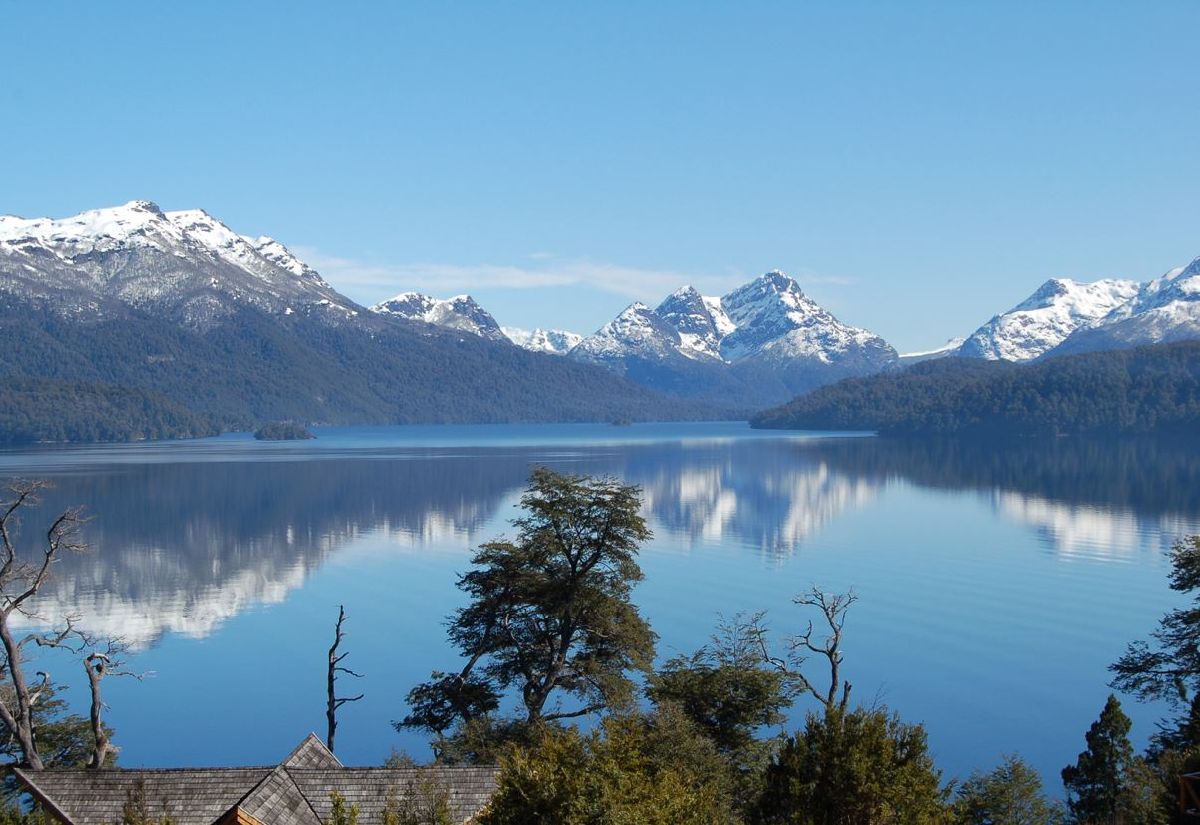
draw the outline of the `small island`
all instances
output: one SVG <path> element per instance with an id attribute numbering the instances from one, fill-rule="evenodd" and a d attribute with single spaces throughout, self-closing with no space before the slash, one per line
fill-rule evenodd
<path id="1" fill-rule="evenodd" d="M 262 441 L 276 441 L 309 440 L 317 438 L 314 434 L 301 424 L 290 421 L 273 421 L 262 425 L 254 434 L 254 439 Z"/>

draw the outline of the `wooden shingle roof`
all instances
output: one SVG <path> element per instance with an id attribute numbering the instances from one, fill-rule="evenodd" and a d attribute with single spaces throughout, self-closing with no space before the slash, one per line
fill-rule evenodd
<path id="1" fill-rule="evenodd" d="M 340 768 L 345 767 L 315 733 L 311 733 L 282 761 L 281 766 L 288 768 Z"/>
<path id="2" fill-rule="evenodd" d="M 312 806 L 290 776 L 289 769 L 282 765 L 272 771 L 236 805 L 239 811 L 266 825 L 322 825 L 322 819 L 318 818 Z"/>
<path id="3" fill-rule="evenodd" d="M 497 769 L 489 766 L 432 766 L 424 768 L 344 768 L 339 771 L 302 769 L 290 769 L 288 773 L 310 802 L 322 822 L 327 821 L 332 808 L 331 793 L 336 791 L 351 805 L 357 805 L 360 810 L 360 823 L 378 823 L 390 796 L 400 801 L 415 793 L 420 794 L 426 786 L 436 791 L 448 791 L 450 812 L 455 822 L 466 822 L 480 812 L 495 792 Z"/>
<path id="4" fill-rule="evenodd" d="M 122 820 L 122 808 L 140 785 L 152 816 L 169 815 L 175 825 L 210 825 L 233 822 L 255 822 L 264 825 L 321 825 L 329 817 L 335 792 L 360 809 L 360 823 L 377 822 L 389 799 L 403 800 L 410 795 L 432 790 L 448 792 L 451 812 L 456 822 L 467 822 L 480 812 L 495 790 L 497 770 L 493 767 L 347 768 L 311 733 L 279 766 L 273 768 L 44 770 L 39 772 L 16 770 L 16 775 L 35 798 L 66 825 L 111 825 Z"/>
<path id="5" fill-rule="evenodd" d="M 144 789 L 149 809 L 155 816 L 166 812 L 177 825 L 211 825 L 233 808 L 252 789 L 271 773 L 272 768 L 230 768 L 226 769 L 103 770 L 73 770 L 15 771 L 18 777 L 35 798 L 68 825 L 112 825 L 121 821 L 123 807 L 140 782 Z"/>

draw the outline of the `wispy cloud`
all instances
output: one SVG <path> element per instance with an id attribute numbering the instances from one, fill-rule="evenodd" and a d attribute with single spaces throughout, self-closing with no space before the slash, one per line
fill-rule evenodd
<path id="1" fill-rule="evenodd" d="M 686 272 L 676 270 L 643 268 L 586 259 L 564 259 L 547 252 L 529 253 L 526 262 L 518 265 L 429 263 L 374 264 L 348 258 L 326 255 L 313 248 L 297 248 L 295 252 L 338 288 L 362 300 L 372 302 L 402 291 L 418 291 L 439 295 L 479 289 L 527 289 L 568 286 L 585 286 L 623 296 L 632 300 L 655 301 L 688 283 L 703 292 L 720 294 L 754 277 L 739 271 L 727 271 L 721 274 Z M 853 279 L 800 271 L 801 284 L 848 285 Z"/>

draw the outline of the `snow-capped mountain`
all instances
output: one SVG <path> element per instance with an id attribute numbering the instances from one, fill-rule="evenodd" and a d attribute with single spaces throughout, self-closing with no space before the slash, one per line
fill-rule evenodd
<path id="1" fill-rule="evenodd" d="M 897 359 L 895 350 L 871 332 L 844 324 L 805 295 L 794 280 L 778 271 L 772 271 L 720 298 L 703 296 L 691 286 L 676 291 L 653 310 L 641 304 L 633 305 L 571 352 L 572 357 L 611 364 L 627 357 L 684 357 L 695 360 L 731 364 L 752 360 L 785 365 L 833 365 L 848 361 L 860 362 L 865 369 L 877 369 Z"/>
<path id="2" fill-rule="evenodd" d="M 941 346 L 933 349 L 915 352 L 903 353 L 899 355 L 899 362 L 904 365 L 958 355 L 959 351 L 966 339 L 960 336 L 951 339 Z"/>
<path id="3" fill-rule="evenodd" d="M 966 339 L 959 351 L 959 355 L 994 360 L 1027 361 L 1038 357 L 1057 347 L 1077 330 L 1094 324 L 1138 294 L 1138 285 L 1132 281 L 1114 279 L 1083 283 L 1067 279 L 1051 279 L 1046 282 L 1026 300 L 1004 313 L 994 317 Z"/>
<path id="4" fill-rule="evenodd" d="M 869 369 L 885 366 L 897 359 L 896 351 L 880 337 L 866 330 L 844 324 L 805 295 L 795 281 L 778 271 L 772 271 L 724 296 L 720 302 L 735 329 L 721 339 L 721 354 L 724 360 L 733 362 L 750 357 L 766 358 L 778 362 L 812 361 L 827 365 L 852 360 Z"/>
<path id="5" fill-rule="evenodd" d="M 1187 266 L 1174 269 L 1159 278 L 1141 286 L 1130 299 L 1090 325 L 1081 328 L 1063 342 L 1054 354 L 1130 347 L 1200 338 L 1200 257 Z"/>
<path id="6" fill-rule="evenodd" d="M 0 216 L 0 344 L 18 356 L 0 363 L 0 376 L 40 382 L 81 382 L 118 402 L 94 430 L 113 438 L 141 436 L 123 409 L 149 410 L 157 431 L 184 432 L 253 427 L 264 421 L 286 419 L 315 423 L 562 421 L 663 418 L 703 414 L 697 406 L 649 392 L 604 370 L 567 360 L 543 358 L 513 346 L 490 317 L 467 298 L 426 306 L 437 326 L 386 312 L 372 312 L 340 294 L 277 240 L 240 234 L 202 210 L 167 212 L 144 200 L 88 212 L 63 219 Z M 37 435 L 56 433 L 55 403 L 29 405 Z M 471 336 L 444 326 L 470 323 Z"/>
<path id="7" fill-rule="evenodd" d="M 677 331 L 679 338 L 678 350 L 689 357 L 721 360 L 721 341 L 737 329 L 724 310 L 720 298 L 702 296 L 693 286 L 686 286 L 668 296 L 657 308 L 654 313 Z"/>
<path id="8" fill-rule="evenodd" d="M 502 327 L 503 333 L 516 345 L 531 351 L 557 355 L 565 355 L 584 338 L 579 334 L 563 330 L 537 328 L 533 330 L 527 330 L 514 327 Z"/>
<path id="9" fill-rule="evenodd" d="M 631 305 L 621 312 L 618 316 L 595 333 L 583 339 L 569 354 L 572 359 L 618 368 L 627 359 L 667 360 L 681 355 L 682 338 L 677 330 L 647 306 L 639 302 Z"/>
<path id="10" fill-rule="evenodd" d="M 878 335 L 844 324 L 805 295 L 794 280 L 774 270 L 722 297 L 704 296 L 691 286 L 675 291 L 654 310 L 638 302 L 572 349 L 569 358 L 600 364 L 654 389 L 697 397 L 724 396 L 748 405 L 771 403 L 846 376 L 868 374 L 896 362 L 896 351 Z"/>
<path id="11" fill-rule="evenodd" d="M 209 326 L 245 306 L 271 314 L 302 313 L 321 316 L 332 322 L 343 322 L 359 314 L 360 308 L 339 293 L 277 241 L 270 238 L 241 236 L 202 210 L 165 212 L 149 201 L 133 201 L 122 206 L 88 211 L 65 219 L 0 217 L 0 289 L 19 299 L 47 305 L 64 314 L 98 318 L 118 316 L 122 307 L 136 307 L 198 327 Z"/>
<path id="12" fill-rule="evenodd" d="M 405 292 L 370 308 L 375 313 L 400 317 L 472 334 L 494 341 L 508 342 L 509 340 L 491 314 L 486 311 L 470 295 L 459 295 L 443 300 L 414 292 Z"/>

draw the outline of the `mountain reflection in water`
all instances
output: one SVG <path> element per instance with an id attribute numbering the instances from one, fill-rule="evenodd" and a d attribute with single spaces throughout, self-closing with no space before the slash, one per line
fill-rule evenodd
<path id="1" fill-rule="evenodd" d="M 1125 558 L 1165 549 L 1175 537 L 1196 530 L 1200 503 L 1200 451 L 1194 444 L 1060 440 L 993 445 L 966 442 L 850 438 L 805 440 L 735 439 L 716 442 L 576 445 L 570 448 L 400 449 L 318 460 L 301 451 L 288 460 L 188 461 L 41 468 L 57 484 L 28 528 L 69 505 L 82 504 L 95 519 L 86 530 L 95 552 L 64 560 L 39 606 L 44 616 L 80 615 L 92 631 L 125 637 L 144 647 L 168 632 L 201 638 L 249 606 L 281 603 L 340 548 L 367 534 L 384 535 L 400 551 L 437 544 L 466 549 L 490 537 L 484 529 L 501 530 L 533 464 L 543 464 L 574 472 L 612 475 L 641 486 L 652 529 L 686 547 L 713 542 L 732 543 L 770 562 L 790 556 L 824 526 L 872 501 L 890 484 L 982 493 L 1002 517 L 1030 526 L 1057 554 Z"/>

